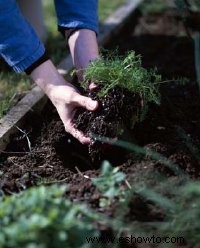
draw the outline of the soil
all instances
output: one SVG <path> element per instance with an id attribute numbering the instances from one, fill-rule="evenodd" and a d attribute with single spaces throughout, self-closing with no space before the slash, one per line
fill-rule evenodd
<path id="1" fill-rule="evenodd" d="M 193 41 L 185 35 L 185 31 L 183 25 L 171 11 L 166 13 L 141 17 L 135 29 L 131 32 L 125 33 L 116 39 L 116 43 L 109 44 L 107 48 L 109 49 L 118 47 L 119 53 L 123 54 L 129 50 L 133 50 L 142 55 L 143 66 L 147 68 L 156 66 L 164 79 L 183 77 L 189 78 L 189 83 L 183 86 L 172 83 L 165 84 L 161 89 L 161 106 L 151 104 L 146 118 L 142 123 L 138 123 L 132 131 L 127 131 L 122 138 L 162 154 L 178 165 L 194 179 L 198 179 L 200 175 L 200 168 L 198 151 L 200 143 L 200 104 L 199 91 L 195 82 Z M 101 195 L 93 185 L 90 179 L 99 175 L 101 161 L 93 162 L 88 154 L 88 148 L 80 144 L 69 135 L 65 133 L 63 126 L 54 108 L 49 103 L 41 115 L 31 114 L 27 121 L 26 131 L 31 143 L 31 152 L 30 152 L 26 136 L 19 132 L 12 139 L 12 143 L 8 145 L 6 153 L 2 154 L 0 160 L 1 165 L 0 190 L 7 194 L 21 191 L 31 186 L 44 183 L 48 184 L 56 181 L 64 182 L 69 185 L 66 195 L 75 202 L 85 202 L 91 207 L 112 216 L 116 209 L 116 204 L 104 209 L 100 207 L 99 202 Z M 111 147 L 103 156 L 102 160 L 107 159 L 125 173 L 129 183 L 140 182 L 139 174 L 145 175 L 158 169 L 173 178 L 173 173 L 163 167 L 161 163 L 150 158 L 127 152 L 123 148 Z M 145 203 L 137 197 L 130 201 L 130 211 L 126 218 L 130 221 L 137 219 L 142 221 L 157 220 L 162 220 L 164 214 L 150 203 Z"/>
<path id="2" fill-rule="evenodd" d="M 140 96 L 124 88 L 119 87 L 115 87 L 109 90 L 105 96 L 99 96 L 98 94 L 100 91 L 100 86 L 97 86 L 96 90 L 92 92 L 90 90 L 86 90 L 85 95 L 92 98 L 94 100 L 98 101 L 99 105 L 98 109 L 94 112 L 86 110 L 82 108 L 77 111 L 74 119 L 75 127 L 79 130 L 83 132 L 86 136 L 91 137 L 92 141 L 89 145 L 89 154 L 93 162 L 102 158 L 104 154 L 108 147 L 100 141 L 95 140 L 94 134 L 101 137 L 106 137 L 110 139 L 118 139 L 124 132 L 124 130 L 131 130 L 134 126 L 141 113 L 142 105 L 142 100 Z"/>

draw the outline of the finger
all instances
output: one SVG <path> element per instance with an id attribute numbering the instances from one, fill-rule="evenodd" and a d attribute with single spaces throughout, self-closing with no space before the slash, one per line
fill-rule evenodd
<path id="1" fill-rule="evenodd" d="M 88 137 L 84 136 L 84 134 L 80 131 L 75 128 L 72 122 L 72 120 L 76 111 L 71 110 L 70 112 L 70 116 L 66 111 L 66 108 L 62 106 L 61 108 L 57 107 L 57 110 L 60 117 L 64 125 L 66 132 L 70 133 L 73 136 L 77 139 L 83 144 L 89 144 L 91 143 L 91 139 Z"/>
<path id="2" fill-rule="evenodd" d="M 75 94 L 74 95 L 72 99 L 72 103 L 76 105 L 77 106 L 79 106 L 87 109 L 88 110 L 93 111 L 97 109 L 98 107 L 98 102 L 91 99 L 91 98 L 83 96 L 77 93 Z"/>
<path id="3" fill-rule="evenodd" d="M 72 136 L 78 140 L 83 144 L 89 144 L 91 143 L 91 139 L 88 137 L 84 136 L 84 134 L 80 131 L 75 128 L 74 127 L 72 124 L 68 124 L 65 128 L 66 132 L 70 133 Z"/>
<path id="4" fill-rule="evenodd" d="M 89 90 L 91 91 L 95 91 L 98 87 L 95 83 L 92 82 L 89 86 Z"/>

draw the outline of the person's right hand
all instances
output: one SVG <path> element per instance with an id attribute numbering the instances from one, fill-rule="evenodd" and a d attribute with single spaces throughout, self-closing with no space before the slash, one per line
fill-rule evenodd
<path id="1" fill-rule="evenodd" d="M 57 71 L 53 64 L 48 60 L 35 69 L 31 74 L 31 76 L 36 83 L 42 88 L 52 102 L 56 108 L 61 119 L 64 125 L 66 131 L 72 135 L 77 139 L 83 144 L 89 144 L 91 140 L 87 137 L 81 132 L 74 127 L 73 120 L 77 107 L 82 107 L 88 110 L 93 111 L 98 108 L 98 102 L 91 99 L 87 97 L 80 95 L 76 88 L 65 80 Z"/>

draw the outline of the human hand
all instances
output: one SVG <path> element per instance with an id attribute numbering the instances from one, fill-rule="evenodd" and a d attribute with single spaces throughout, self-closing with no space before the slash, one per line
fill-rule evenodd
<path id="1" fill-rule="evenodd" d="M 98 102 L 94 101 L 90 98 L 80 95 L 76 88 L 71 84 L 65 81 L 65 80 L 57 71 L 55 67 L 50 60 L 48 60 L 39 66 L 31 73 L 31 77 L 43 90 L 52 102 L 56 108 L 59 115 L 64 125 L 66 131 L 72 135 L 77 139 L 83 144 L 90 144 L 90 138 L 85 136 L 85 135 L 74 127 L 73 123 L 73 119 L 76 112 L 77 107 L 82 107 L 92 111 L 96 110 L 98 106 Z"/>
<path id="2" fill-rule="evenodd" d="M 66 132 L 70 133 L 72 135 L 77 139 L 83 144 L 88 144 L 91 142 L 90 138 L 85 136 L 82 132 L 78 130 L 74 127 L 73 120 L 75 114 L 78 107 L 82 107 L 88 110 L 92 111 L 96 110 L 98 106 L 98 102 L 94 101 L 90 98 L 80 95 L 78 91 L 71 85 L 69 84 L 64 84 L 66 85 L 61 85 L 57 86 L 52 90 L 52 94 L 49 97 L 56 108 L 59 115 L 65 127 Z"/>

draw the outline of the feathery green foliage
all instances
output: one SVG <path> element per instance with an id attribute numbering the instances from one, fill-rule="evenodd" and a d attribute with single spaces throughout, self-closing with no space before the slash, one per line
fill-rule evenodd
<path id="1" fill-rule="evenodd" d="M 159 88 L 159 84 L 161 80 L 161 76 L 157 74 L 156 69 L 148 70 L 142 67 L 141 55 L 136 55 L 134 51 L 129 51 L 125 56 L 121 56 L 113 55 L 113 53 L 105 58 L 102 57 L 92 62 L 89 66 L 85 71 L 85 76 L 83 84 L 86 87 L 91 80 L 97 84 L 102 86 L 98 96 L 102 97 L 105 96 L 109 90 L 117 86 L 124 88 L 126 88 L 130 91 L 141 95 L 145 103 L 151 101 L 159 104 L 160 100 Z"/>
<path id="2" fill-rule="evenodd" d="M 150 156 L 153 160 L 162 162 L 163 166 L 164 166 L 169 169 L 176 175 L 185 176 L 183 177 L 187 178 L 187 174 L 180 168 L 178 164 L 175 164 L 171 161 L 161 154 L 156 152 L 149 149 L 144 148 L 132 143 L 126 141 L 120 140 L 113 142 L 113 140 L 106 137 L 96 136 L 98 135 L 93 135 L 94 139 L 100 141 L 104 143 L 110 144 L 121 147 L 125 149 L 129 150 L 138 154 L 140 154 L 146 156 Z"/>
<path id="3" fill-rule="evenodd" d="M 170 235 L 181 235 L 195 247 L 199 247 L 200 241 L 200 223 L 199 219 L 200 215 L 200 182 L 189 181 L 182 185 L 183 186 L 176 187 L 176 195 L 173 199 L 175 205 L 176 203 L 176 207 L 173 212 L 166 212 L 167 216 L 166 219 L 166 223 L 161 226 L 163 232 Z"/>
<path id="4" fill-rule="evenodd" d="M 53 185 L 49 187 L 42 186 L 29 189 L 22 193 L 22 194 L 10 197 L 7 196 L 2 199 L 0 197 L 0 225 L 1 229 L 0 236 L 0 247 L 9 248 L 7 247 L 26 248 L 34 248 L 39 247 L 44 248 L 77 247 L 88 248 L 92 247 L 92 244 L 86 244 L 86 237 L 94 236 L 98 237 L 99 233 L 95 228 L 93 223 L 98 219 L 98 214 L 88 211 L 88 208 L 84 205 L 75 204 L 63 197 L 66 187 Z"/>
<path id="5" fill-rule="evenodd" d="M 160 237 L 175 237 L 177 243 L 183 244 L 186 242 L 196 248 L 199 247 L 200 241 L 200 183 L 191 179 L 187 173 L 182 173 L 180 168 L 177 168 L 178 165 L 174 165 L 168 160 L 158 153 L 145 151 L 145 149 L 123 141 L 117 141 L 115 144 L 138 153 L 141 153 L 145 155 L 150 155 L 154 160 L 159 161 L 166 166 L 174 171 L 176 176 L 168 177 L 156 171 L 145 174 L 139 173 L 136 177 L 140 178 L 136 184 L 136 182 L 131 184 L 131 189 L 127 193 L 129 197 L 125 196 L 124 199 L 126 199 L 120 207 L 118 213 L 121 213 L 124 205 L 128 205 L 128 201 L 136 194 L 140 196 L 144 199 L 153 203 L 163 211 L 164 217 L 163 221 L 157 222 L 152 221 L 148 223 L 137 221 L 134 222 L 134 226 L 127 226 L 128 232 L 141 234 L 149 237 L 152 235 L 156 235 Z M 105 138 L 98 138 L 100 139 L 109 144 L 109 140 Z"/>

